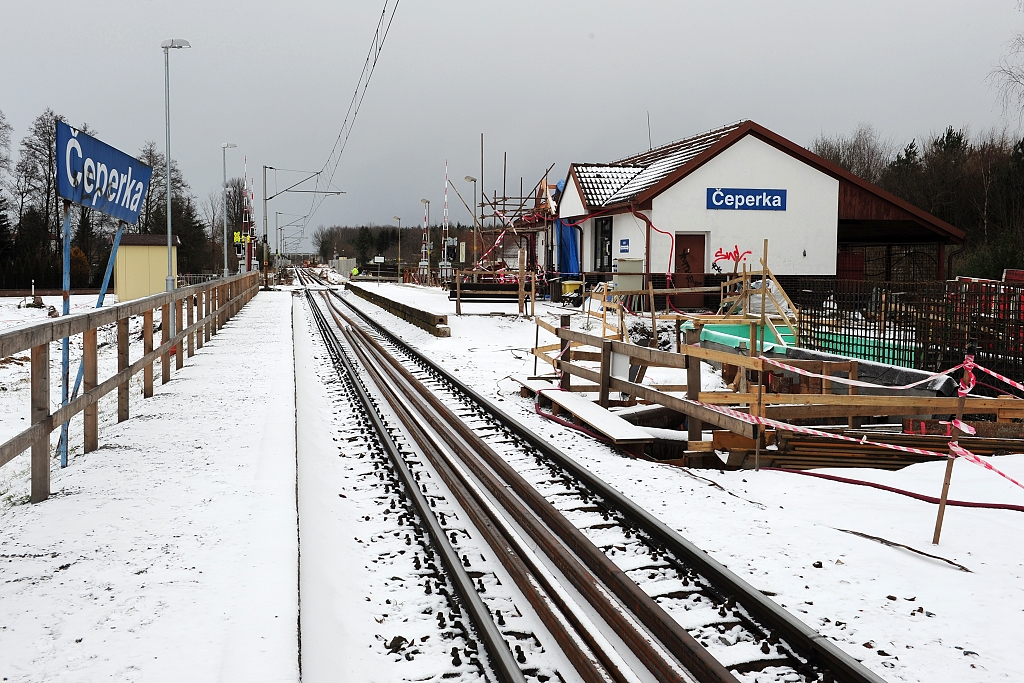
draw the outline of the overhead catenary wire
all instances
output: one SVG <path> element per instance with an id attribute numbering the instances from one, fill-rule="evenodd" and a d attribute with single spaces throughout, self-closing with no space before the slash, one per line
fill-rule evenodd
<path id="1" fill-rule="evenodd" d="M 376 65 L 388 34 L 400 1 L 385 0 L 361 73 L 356 85 L 340 130 L 327 159 L 317 175 L 313 196 L 304 226 L 309 223 L 328 195 L 322 194 L 331 187 L 336 173 Z"/>

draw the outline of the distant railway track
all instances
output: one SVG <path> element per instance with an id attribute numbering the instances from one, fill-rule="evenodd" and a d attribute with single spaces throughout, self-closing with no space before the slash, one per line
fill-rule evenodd
<path id="1" fill-rule="evenodd" d="M 512 552 L 496 551 L 517 584 L 542 583 L 543 594 L 529 599 L 543 621 L 584 680 L 694 680 L 706 683 L 729 681 L 838 681 L 879 683 L 883 680 L 636 504 L 356 308 L 328 286 L 321 294 L 325 307 L 363 367 L 390 406 L 409 419 L 405 427 L 430 460 L 483 536 Z M 552 577 L 537 577 L 546 563 L 586 604 L 574 608 Z M 531 565 L 530 553 L 517 546 L 516 535 L 524 534 L 548 556 L 543 563 Z M 599 614 L 605 623 L 597 626 L 573 616 L 573 611 Z M 308 272 L 303 276 L 322 285 L 327 284 Z M 616 648 L 628 648 L 628 654 L 616 655 Z M 630 670 L 641 661 L 644 671 Z"/>

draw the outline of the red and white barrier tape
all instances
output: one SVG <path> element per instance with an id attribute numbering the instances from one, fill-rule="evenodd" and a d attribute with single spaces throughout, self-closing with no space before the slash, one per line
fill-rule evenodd
<path id="1" fill-rule="evenodd" d="M 720 406 L 698 402 L 702 406 L 715 411 L 741 420 L 750 424 L 758 424 L 793 431 L 799 433 L 817 436 L 865 445 L 869 445 L 907 453 L 943 458 L 950 455 L 929 450 L 866 440 L 866 435 L 860 439 L 806 427 L 794 425 L 738 411 Z M 1018 482 L 972 453 L 961 447 L 954 441 L 950 441 L 950 448 L 953 452 L 973 463 L 978 464 L 999 474 L 1023 489 L 1024 485 Z"/>
<path id="2" fill-rule="evenodd" d="M 979 365 L 974 365 L 977 369 L 990 375 L 1024 392 L 1024 384 L 1015 381 L 1009 378 L 984 367 Z"/>
<path id="3" fill-rule="evenodd" d="M 954 440 L 949 443 L 950 450 L 958 456 L 963 458 L 972 463 L 994 472 L 1019 487 L 1024 488 L 1022 484 L 963 447 L 962 447 Z"/>

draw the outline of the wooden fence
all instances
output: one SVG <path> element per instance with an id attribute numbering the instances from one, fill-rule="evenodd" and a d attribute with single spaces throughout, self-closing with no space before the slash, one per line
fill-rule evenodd
<path id="1" fill-rule="evenodd" d="M 957 397 L 902 395 L 894 390 L 892 395 L 860 395 L 855 391 L 836 395 L 829 380 L 820 380 L 815 394 L 770 393 L 771 375 L 781 372 L 762 359 L 700 347 L 692 330 L 687 332 L 685 343 L 677 342 L 676 352 L 668 352 L 571 330 L 568 316 L 562 316 L 560 327 L 555 327 L 538 318 L 535 324 L 559 338 L 557 343 L 533 348 L 531 353 L 561 372 L 560 387 L 565 391 L 596 393 L 600 406 L 609 406 L 609 391 L 617 391 L 647 402 L 658 404 L 688 416 L 688 439 L 701 440 L 703 422 L 744 437 L 753 443 L 763 431 L 758 426 L 716 411 L 713 406 L 721 406 L 779 421 L 792 419 L 825 420 L 879 416 L 950 415 L 961 409 L 968 415 L 994 415 L 999 422 L 1024 418 L 1024 400 L 1009 398 L 968 398 L 960 404 Z M 701 361 L 716 363 L 756 375 L 753 385 L 748 384 L 745 391 L 701 391 L 700 368 Z M 686 369 L 687 385 L 642 385 L 643 375 L 638 374 L 635 380 L 628 379 L 629 365 Z M 785 359 L 786 364 L 822 374 L 858 375 L 856 366 L 848 363 L 832 363 L 827 367 L 820 361 Z M 583 380 L 586 384 L 571 384 L 571 376 Z M 615 356 L 619 356 L 626 362 L 617 364 Z M 685 390 L 685 397 L 675 394 Z"/>
<path id="2" fill-rule="evenodd" d="M 183 368 L 183 353 L 190 357 L 255 295 L 259 288 L 259 272 L 242 275 L 195 285 L 110 307 L 52 319 L 45 322 L 0 333 L 0 359 L 30 349 L 30 427 L 0 445 L 0 467 L 27 449 L 31 449 L 31 502 L 41 502 L 50 495 L 50 433 L 80 412 L 84 412 L 84 453 L 98 449 L 98 400 L 109 392 L 117 389 L 118 423 L 129 419 L 129 380 L 140 371 L 144 373 L 144 397 L 153 396 L 154 361 L 161 359 L 162 383 L 169 383 L 171 375 L 170 359 L 173 350 L 175 369 Z M 78 334 L 83 336 L 84 381 L 83 394 L 50 414 L 50 343 Z M 118 372 L 100 383 L 97 376 L 97 329 L 115 322 L 117 326 Z M 133 363 L 129 363 L 129 319 L 140 314 L 143 318 L 144 355 Z M 159 307 L 163 320 L 160 346 L 154 348 L 153 315 Z M 184 320 L 186 326 L 172 338 L 167 323 L 173 305 L 177 322 Z"/>

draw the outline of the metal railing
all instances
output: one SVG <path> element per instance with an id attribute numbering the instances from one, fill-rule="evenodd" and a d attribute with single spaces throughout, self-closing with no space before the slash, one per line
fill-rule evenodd
<path id="1" fill-rule="evenodd" d="M 222 274 L 216 273 L 205 273 L 203 274 L 181 274 L 177 275 L 177 287 L 180 288 L 205 283 L 223 277 Z"/>
<path id="2" fill-rule="evenodd" d="M 1024 379 L 1024 285 L 994 282 L 948 281 L 897 282 L 842 280 L 831 278 L 781 277 L 782 285 L 800 309 L 800 345 L 813 349 L 927 371 L 941 371 L 961 362 L 970 343 L 977 343 L 977 362 L 1018 382 Z"/>

